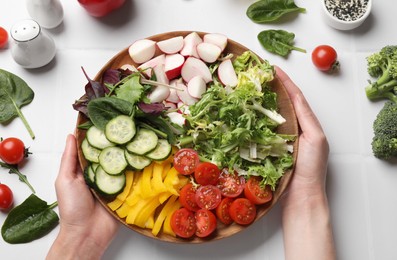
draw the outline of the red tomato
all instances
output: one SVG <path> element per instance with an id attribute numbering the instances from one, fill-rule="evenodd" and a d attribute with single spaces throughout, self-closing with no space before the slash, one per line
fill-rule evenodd
<path id="1" fill-rule="evenodd" d="M 187 209 L 192 211 L 196 211 L 200 209 L 201 208 L 197 205 L 195 197 L 196 193 L 196 190 L 191 183 L 187 183 L 180 191 L 180 193 L 179 200 L 182 206 Z"/>
<path id="2" fill-rule="evenodd" d="M 106 15 L 112 11 L 119 8 L 124 4 L 125 0 L 78 0 L 78 1 L 86 10 L 89 14 L 95 17 L 102 17 Z"/>
<path id="3" fill-rule="evenodd" d="M 4 28 L 0 27 L 0 49 L 5 47 L 8 41 L 8 34 L 6 30 Z"/>
<path id="4" fill-rule="evenodd" d="M 251 201 L 253 203 L 259 205 L 259 204 L 263 204 L 270 201 L 272 199 L 273 193 L 270 186 L 268 185 L 261 187 L 260 183 L 261 181 L 261 177 L 253 176 L 247 181 L 247 183 L 245 186 L 244 191 L 245 197 Z"/>
<path id="5" fill-rule="evenodd" d="M 238 176 L 236 172 L 232 173 L 230 173 L 227 168 L 223 169 L 220 175 L 218 182 L 218 187 L 221 191 L 222 195 L 226 197 L 231 197 L 233 198 L 238 196 L 243 192 L 245 184 L 245 180 L 243 176 Z"/>
<path id="6" fill-rule="evenodd" d="M 195 170 L 194 175 L 195 179 L 198 184 L 205 185 L 216 185 L 218 182 L 220 171 L 217 165 L 214 164 L 209 162 L 203 162 L 198 165 Z"/>
<path id="7" fill-rule="evenodd" d="M 221 195 L 221 191 L 216 186 L 210 185 L 204 185 L 206 186 L 201 186 L 197 189 L 195 198 L 197 203 L 200 208 L 205 209 L 211 210 L 216 208 L 219 204 L 221 201 L 222 196 Z"/>
<path id="8" fill-rule="evenodd" d="M 197 226 L 196 233 L 195 231 L 196 236 L 201 237 L 201 238 L 209 236 L 216 229 L 217 223 L 216 217 L 211 211 L 204 209 L 200 209 L 195 213 L 196 223 L 196 228 Z"/>
<path id="9" fill-rule="evenodd" d="M 221 202 L 216 209 L 216 215 L 220 221 L 226 225 L 229 225 L 234 222 L 230 215 L 229 210 L 231 204 L 234 200 L 235 199 L 231 198 L 226 197 L 221 200 Z"/>
<path id="10" fill-rule="evenodd" d="M 20 139 L 11 137 L 12 138 L 7 138 L 0 142 L 0 159 L 6 163 L 9 164 L 14 165 L 20 163 L 24 158 L 26 153 L 25 152 L 25 148 L 24 144 Z"/>
<path id="11" fill-rule="evenodd" d="M 176 152 L 174 156 L 174 161 L 173 159 L 174 166 L 179 173 L 185 175 L 189 175 L 193 173 L 200 161 L 199 162 L 199 157 L 198 153 L 194 150 L 189 148 L 183 148 Z"/>
<path id="12" fill-rule="evenodd" d="M 10 188 L 6 185 L 4 184 L 0 184 L 0 209 L 4 210 L 10 208 L 13 203 L 13 193 Z"/>
<path id="13" fill-rule="evenodd" d="M 319 70 L 324 71 L 332 71 L 338 69 L 339 65 L 339 63 L 337 60 L 337 53 L 334 48 L 328 45 L 320 45 L 315 48 L 312 53 L 312 61 L 313 63 Z"/>
<path id="14" fill-rule="evenodd" d="M 256 205 L 246 198 L 238 198 L 234 200 L 230 206 L 229 211 L 231 218 L 237 223 L 242 225 L 246 225 L 251 224 L 254 220 L 256 216 Z"/>
<path id="15" fill-rule="evenodd" d="M 196 230 L 196 222 L 194 213 L 185 208 L 181 208 L 177 210 L 176 210 L 171 217 L 171 222 L 170 220 L 171 227 L 174 233 L 179 236 L 183 238 L 189 238 L 193 236 L 195 234 Z"/>

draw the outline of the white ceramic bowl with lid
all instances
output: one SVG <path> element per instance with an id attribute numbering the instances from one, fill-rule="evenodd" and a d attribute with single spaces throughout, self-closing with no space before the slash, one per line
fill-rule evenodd
<path id="1" fill-rule="evenodd" d="M 372 0 L 321 0 L 324 17 L 327 23 L 332 27 L 339 30 L 349 30 L 357 28 L 359 26 L 366 20 L 370 13 L 372 8 Z"/>

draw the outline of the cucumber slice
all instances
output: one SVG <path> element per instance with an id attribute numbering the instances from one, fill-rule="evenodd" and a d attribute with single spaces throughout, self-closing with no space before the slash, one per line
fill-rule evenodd
<path id="1" fill-rule="evenodd" d="M 138 131 L 134 137 L 131 142 L 130 142 L 126 145 L 126 149 L 131 152 L 138 155 L 143 155 L 155 149 L 157 145 L 158 141 L 158 137 L 154 131 L 148 129 L 142 128 L 138 130 Z"/>
<path id="2" fill-rule="evenodd" d="M 100 165 L 108 174 L 113 175 L 117 175 L 121 173 L 126 168 L 127 164 L 127 162 L 124 155 L 124 149 L 117 147 L 108 147 L 104 149 L 100 152 L 99 159 L 99 163 Z"/>
<path id="3" fill-rule="evenodd" d="M 153 160 L 159 161 L 167 159 L 170 154 L 171 154 L 172 148 L 169 142 L 165 139 L 159 139 L 156 147 L 154 150 L 147 154 L 145 156 Z"/>
<path id="4" fill-rule="evenodd" d="M 84 156 L 87 161 L 98 163 L 99 161 L 99 156 L 101 152 L 101 150 L 97 149 L 90 145 L 87 139 L 88 138 L 85 138 L 82 143 L 81 146 L 82 151 Z"/>
<path id="5" fill-rule="evenodd" d="M 129 165 L 136 170 L 142 170 L 152 162 L 150 159 L 144 156 L 134 154 L 130 153 L 126 150 L 125 151 L 125 157 Z"/>
<path id="6" fill-rule="evenodd" d="M 116 195 L 121 192 L 122 192 L 124 188 L 126 183 L 126 179 L 125 174 L 115 175 L 111 175 L 106 172 L 100 165 L 96 170 L 95 175 L 95 179 L 96 189 L 100 192 L 106 195 Z"/>
<path id="7" fill-rule="evenodd" d="M 128 116 L 124 115 L 119 115 L 108 122 L 105 127 L 105 132 L 106 138 L 112 142 L 119 144 L 124 144 L 130 141 L 134 136 L 136 132 L 136 129 L 135 124 L 132 118 Z"/>
<path id="8" fill-rule="evenodd" d="M 104 133 L 105 132 L 101 130 L 95 126 L 92 126 L 87 130 L 86 137 L 90 145 L 98 149 L 102 149 L 101 150 L 107 147 L 114 146 L 114 144 L 107 139 Z"/>
<path id="9" fill-rule="evenodd" d="M 87 185 L 91 187 L 95 187 L 95 172 L 94 168 L 92 164 L 91 164 L 87 166 L 84 171 L 84 178 Z"/>

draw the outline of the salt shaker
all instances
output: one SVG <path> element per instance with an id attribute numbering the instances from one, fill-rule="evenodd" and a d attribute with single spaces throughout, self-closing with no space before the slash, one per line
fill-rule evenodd
<path id="1" fill-rule="evenodd" d="M 54 42 L 52 38 L 42 30 L 40 26 L 36 21 L 29 19 L 25 20 L 21 20 L 12 26 L 10 34 L 12 39 L 11 44 L 11 52 L 12 56 L 16 63 L 20 65 L 25 68 L 38 68 L 43 66 L 49 63 L 54 57 L 56 53 L 56 47 Z"/>
<path id="2" fill-rule="evenodd" d="M 40 26 L 44 28 L 51 29 L 56 27 L 62 23 L 64 14 L 62 5 L 60 0 L 26 0 L 26 5 L 28 12 L 32 19 L 38 22 Z"/>

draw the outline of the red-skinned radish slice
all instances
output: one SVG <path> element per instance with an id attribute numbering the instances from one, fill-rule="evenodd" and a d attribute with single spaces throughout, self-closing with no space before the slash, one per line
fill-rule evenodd
<path id="1" fill-rule="evenodd" d="M 178 54 L 174 54 L 166 55 L 165 58 L 165 72 L 169 80 L 176 79 L 174 78 L 180 77 L 182 68 L 185 61 L 185 59 L 183 55 L 176 53 Z"/>
<path id="2" fill-rule="evenodd" d="M 203 41 L 199 35 L 195 32 L 193 32 L 184 37 L 184 45 L 181 51 L 180 50 L 180 54 L 186 57 L 192 56 L 198 58 L 199 58 L 196 47 L 197 47 L 197 45 Z"/>
<path id="3" fill-rule="evenodd" d="M 167 84 L 167 85 L 169 84 L 169 80 L 166 75 L 164 68 L 164 64 L 159 64 L 153 68 L 153 70 L 156 76 L 156 81 L 160 83 Z"/>
<path id="4" fill-rule="evenodd" d="M 211 43 L 216 45 L 221 49 L 222 53 L 226 47 L 228 39 L 225 35 L 218 33 L 208 33 L 203 36 L 203 41 L 207 43 Z"/>
<path id="5" fill-rule="evenodd" d="M 206 83 L 202 77 L 200 76 L 195 76 L 188 82 L 187 87 L 188 92 L 192 97 L 197 98 L 201 98 L 202 94 L 204 94 L 206 90 Z"/>
<path id="6" fill-rule="evenodd" d="M 230 59 L 225 59 L 227 60 L 222 61 L 219 66 L 218 69 L 218 76 L 222 84 L 228 86 L 236 86 L 238 82 L 237 76 L 233 67 L 233 65 Z"/>
<path id="7" fill-rule="evenodd" d="M 185 124 L 186 120 L 183 115 L 184 114 L 182 114 L 178 112 L 169 112 L 171 113 L 167 113 L 168 118 L 169 117 L 171 122 L 180 126 L 183 126 Z"/>
<path id="8" fill-rule="evenodd" d="M 162 55 L 157 56 L 142 64 L 137 68 L 149 78 L 151 78 L 152 74 L 152 69 L 157 66 L 165 64 L 165 54 L 160 54 Z"/>
<path id="9" fill-rule="evenodd" d="M 180 99 L 178 95 L 177 94 L 177 90 L 173 88 L 170 88 L 170 92 L 168 98 L 167 96 L 166 101 L 174 103 L 176 103 L 180 102 Z M 173 86 L 172 83 L 171 86 Z"/>
<path id="10" fill-rule="evenodd" d="M 157 85 L 152 92 L 148 94 L 148 97 L 150 101 L 150 103 L 154 103 L 163 102 L 169 95 L 170 90 L 168 87 L 160 85 Z"/>
<path id="11" fill-rule="evenodd" d="M 177 107 L 177 105 L 175 103 L 166 101 L 167 102 L 164 102 L 165 107 L 171 109 L 176 109 Z"/>
<path id="12" fill-rule="evenodd" d="M 190 114 L 189 106 L 188 106 L 181 101 L 177 103 L 177 108 L 179 109 L 180 113 L 187 115 L 191 115 Z"/>
<path id="13" fill-rule="evenodd" d="M 163 52 L 167 54 L 173 54 L 178 52 L 182 49 L 184 45 L 184 41 L 182 36 L 178 36 L 157 42 L 157 45 L 159 49 Z"/>
<path id="14" fill-rule="evenodd" d="M 138 70 L 137 68 L 130 64 L 125 64 L 120 67 L 122 70 L 127 70 L 127 69 L 131 71 L 132 72 L 137 72 Z"/>
<path id="15" fill-rule="evenodd" d="M 182 77 L 185 82 L 189 82 L 192 78 L 196 76 L 200 76 L 204 79 L 206 83 L 212 81 L 212 76 L 210 71 L 207 65 L 201 60 L 193 57 L 189 57 L 185 62 L 182 68 L 181 73 Z"/>
<path id="16" fill-rule="evenodd" d="M 222 51 L 221 50 L 217 45 L 210 43 L 209 43 L 204 42 L 197 45 L 197 52 L 199 56 L 204 62 L 211 63 L 215 62 L 219 57 Z"/>
<path id="17" fill-rule="evenodd" d="M 189 106 L 194 104 L 199 100 L 196 98 L 192 97 L 189 93 L 186 85 L 182 83 L 178 83 L 177 85 L 178 91 L 177 89 L 177 94 L 179 98 L 182 102 L 184 104 Z"/>
<path id="18" fill-rule="evenodd" d="M 130 56 L 135 63 L 140 64 L 144 63 L 148 61 L 153 58 L 156 50 L 156 42 L 151 40 L 146 39 L 136 40 L 133 44 L 131 44 L 128 50 Z"/>

